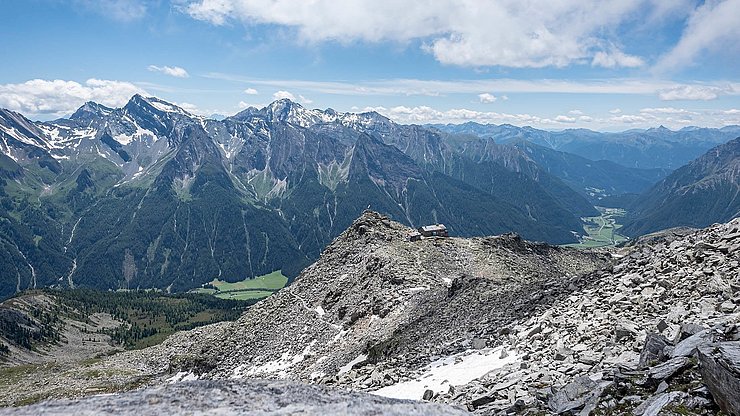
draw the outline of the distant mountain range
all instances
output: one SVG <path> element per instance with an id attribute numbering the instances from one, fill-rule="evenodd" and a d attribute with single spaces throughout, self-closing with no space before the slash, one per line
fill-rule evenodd
<path id="1" fill-rule="evenodd" d="M 583 129 L 571 129 L 555 132 L 541 130 L 530 127 L 519 127 L 508 125 L 479 124 L 474 122 L 461 124 L 433 125 L 431 127 L 450 133 L 471 135 L 491 139 L 497 143 L 509 143 L 523 140 L 544 147 L 581 156 L 594 161 L 607 160 L 628 167 L 644 169 L 676 169 L 698 157 L 711 148 L 740 136 L 740 126 L 727 126 L 719 129 L 694 127 L 686 127 L 675 132 L 662 126 L 645 130 L 632 130 L 616 133 L 604 133 Z"/>
<path id="2" fill-rule="evenodd" d="M 665 168 L 628 168 L 609 161 L 595 161 L 544 146 L 541 138 L 492 138 L 463 131 L 459 134 L 422 126 L 397 124 L 377 113 L 339 113 L 332 110 L 310 110 L 288 100 L 279 100 L 262 109 L 250 108 L 222 120 L 199 117 L 160 99 L 136 95 L 121 109 L 88 102 L 68 118 L 36 123 L 17 113 L 0 109 L 0 298 L 29 287 L 57 285 L 94 287 L 103 289 L 151 287 L 180 292 L 216 279 L 235 281 L 279 270 L 291 278 L 318 256 L 322 249 L 368 207 L 411 226 L 444 222 L 453 235 L 470 236 L 516 232 L 527 238 L 555 243 L 572 243 L 583 230 L 580 218 L 599 214 L 593 204 L 615 195 L 642 192 L 669 173 Z M 683 142 L 694 144 L 722 138 L 725 132 L 713 130 L 708 140 L 696 129 Z M 513 126 L 482 126 L 515 132 Z M 641 141 L 664 143 L 650 134 Z"/>

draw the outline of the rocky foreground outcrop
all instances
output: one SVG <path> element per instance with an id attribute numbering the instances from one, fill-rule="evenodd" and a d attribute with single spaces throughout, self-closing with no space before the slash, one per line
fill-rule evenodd
<path id="1" fill-rule="evenodd" d="M 270 416 L 292 415 L 317 416 L 332 415 L 365 416 L 387 415 L 392 416 L 455 416 L 469 414 L 463 410 L 441 405 L 414 401 L 389 399 L 363 393 L 345 391 L 287 381 L 267 380 L 231 381 L 191 381 L 117 395 L 96 396 L 79 400 L 63 400 L 47 402 L 20 408 L 0 410 L 0 415 L 16 416 L 55 415 L 115 415 L 119 416 L 170 415 L 233 415 Z"/>
<path id="2" fill-rule="evenodd" d="M 662 412 L 688 414 L 715 414 L 720 408 L 728 414 L 740 414 L 740 354 L 740 218 L 726 224 L 718 224 L 703 230 L 670 230 L 644 238 L 621 250 L 613 271 L 592 273 L 589 284 L 556 301 L 543 314 L 535 314 L 513 326 L 497 339 L 521 354 L 521 360 L 498 369 L 475 381 L 434 396 L 433 400 L 455 403 L 466 402 L 470 409 L 482 414 L 534 411 L 564 414 L 615 413 L 632 413 L 638 415 L 654 415 Z"/>

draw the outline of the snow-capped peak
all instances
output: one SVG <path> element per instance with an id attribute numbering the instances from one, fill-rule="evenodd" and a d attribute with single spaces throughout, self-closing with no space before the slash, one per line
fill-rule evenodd
<path id="1" fill-rule="evenodd" d="M 70 119 L 75 120 L 79 120 L 92 117 L 105 117 L 111 114 L 114 110 L 111 108 L 98 103 L 92 101 L 88 101 L 75 111 L 70 117 Z"/>
<path id="2" fill-rule="evenodd" d="M 189 112 L 176 105 L 154 97 L 145 97 L 139 94 L 135 94 L 129 101 L 124 108 L 131 111 L 137 108 L 143 108 L 151 112 L 152 109 L 164 113 L 174 113 L 188 116 L 192 116 Z"/>

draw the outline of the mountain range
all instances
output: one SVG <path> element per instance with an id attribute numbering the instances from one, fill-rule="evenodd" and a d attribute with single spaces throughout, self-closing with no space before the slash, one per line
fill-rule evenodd
<path id="1" fill-rule="evenodd" d="M 740 136 L 740 126 L 732 125 L 717 129 L 690 126 L 674 131 L 662 126 L 643 130 L 637 129 L 614 133 L 600 132 L 584 129 L 568 129 L 560 131 L 548 131 L 527 127 L 518 127 L 506 124 L 498 125 L 469 122 L 461 124 L 434 125 L 430 126 L 449 133 L 470 135 L 491 139 L 497 143 L 509 143 L 523 140 L 544 147 L 581 156 L 593 161 L 604 160 L 614 162 L 625 167 L 645 169 L 677 169 L 703 154 L 711 148 Z"/>
<path id="2" fill-rule="evenodd" d="M 0 225 L 0 298 L 34 286 L 83 286 L 104 289 L 154 287 L 176 292 L 193 288 L 215 279 L 236 281 L 280 270 L 292 279 L 368 206 L 410 226 L 443 222 L 455 236 L 476 236 L 516 232 L 527 238 L 554 243 L 572 243 L 583 230 L 580 218 L 599 214 L 593 206 L 609 196 L 643 192 L 670 172 L 664 167 L 628 168 L 609 161 L 596 161 L 537 144 L 541 139 L 502 141 L 464 131 L 452 133 L 428 126 L 400 125 L 375 112 L 359 114 L 307 109 L 289 100 L 279 100 L 261 109 L 251 107 L 222 121 L 201 117 L 160 99 L 136 95 L 122 108 L 110 108 L 90 101 L 67 118 L 37 123 L 9 110 L 0 110 Z M 686 143 L 702 142 L 703 131 L 685 131 Z M 723 130 L 711 130 L 710 140 L 720 141 L 727 133 Z M 648 134 L 643 141 L 661 142 Z"/>

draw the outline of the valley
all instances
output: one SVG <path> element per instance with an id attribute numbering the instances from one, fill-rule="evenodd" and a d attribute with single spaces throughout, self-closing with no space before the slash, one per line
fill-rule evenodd
<path id="1" fill-rule="evenodd" d="M 620 234 L 619 229 L 623 226 L 618 222 L 622 221 L 626 214 L 625 209 L 614 208 L 596 207 L 602 215 L 595 217 L 587 217 L 582 219 L 584 222 L 584 230 L 586 234 L 580 237 L 581 242 L 574 244 L 567 244 L 566 247 L 581 248 L 585 249 L 590 248 L 607 247 L 614 246 L 627 240 L 628 238 Z"/>
<path id="2" fill-rule="evenodd" d="M 202 288 L 191 290 L 195 293 L 205 293 L 223 299 L 244 300 L 264 298 L 283 288 L 288 283 L 288 279 L 279 270 L 262 276 L 246 279 L 242 281 L 233 283 L 217 280 L 204 284 Z"/>

